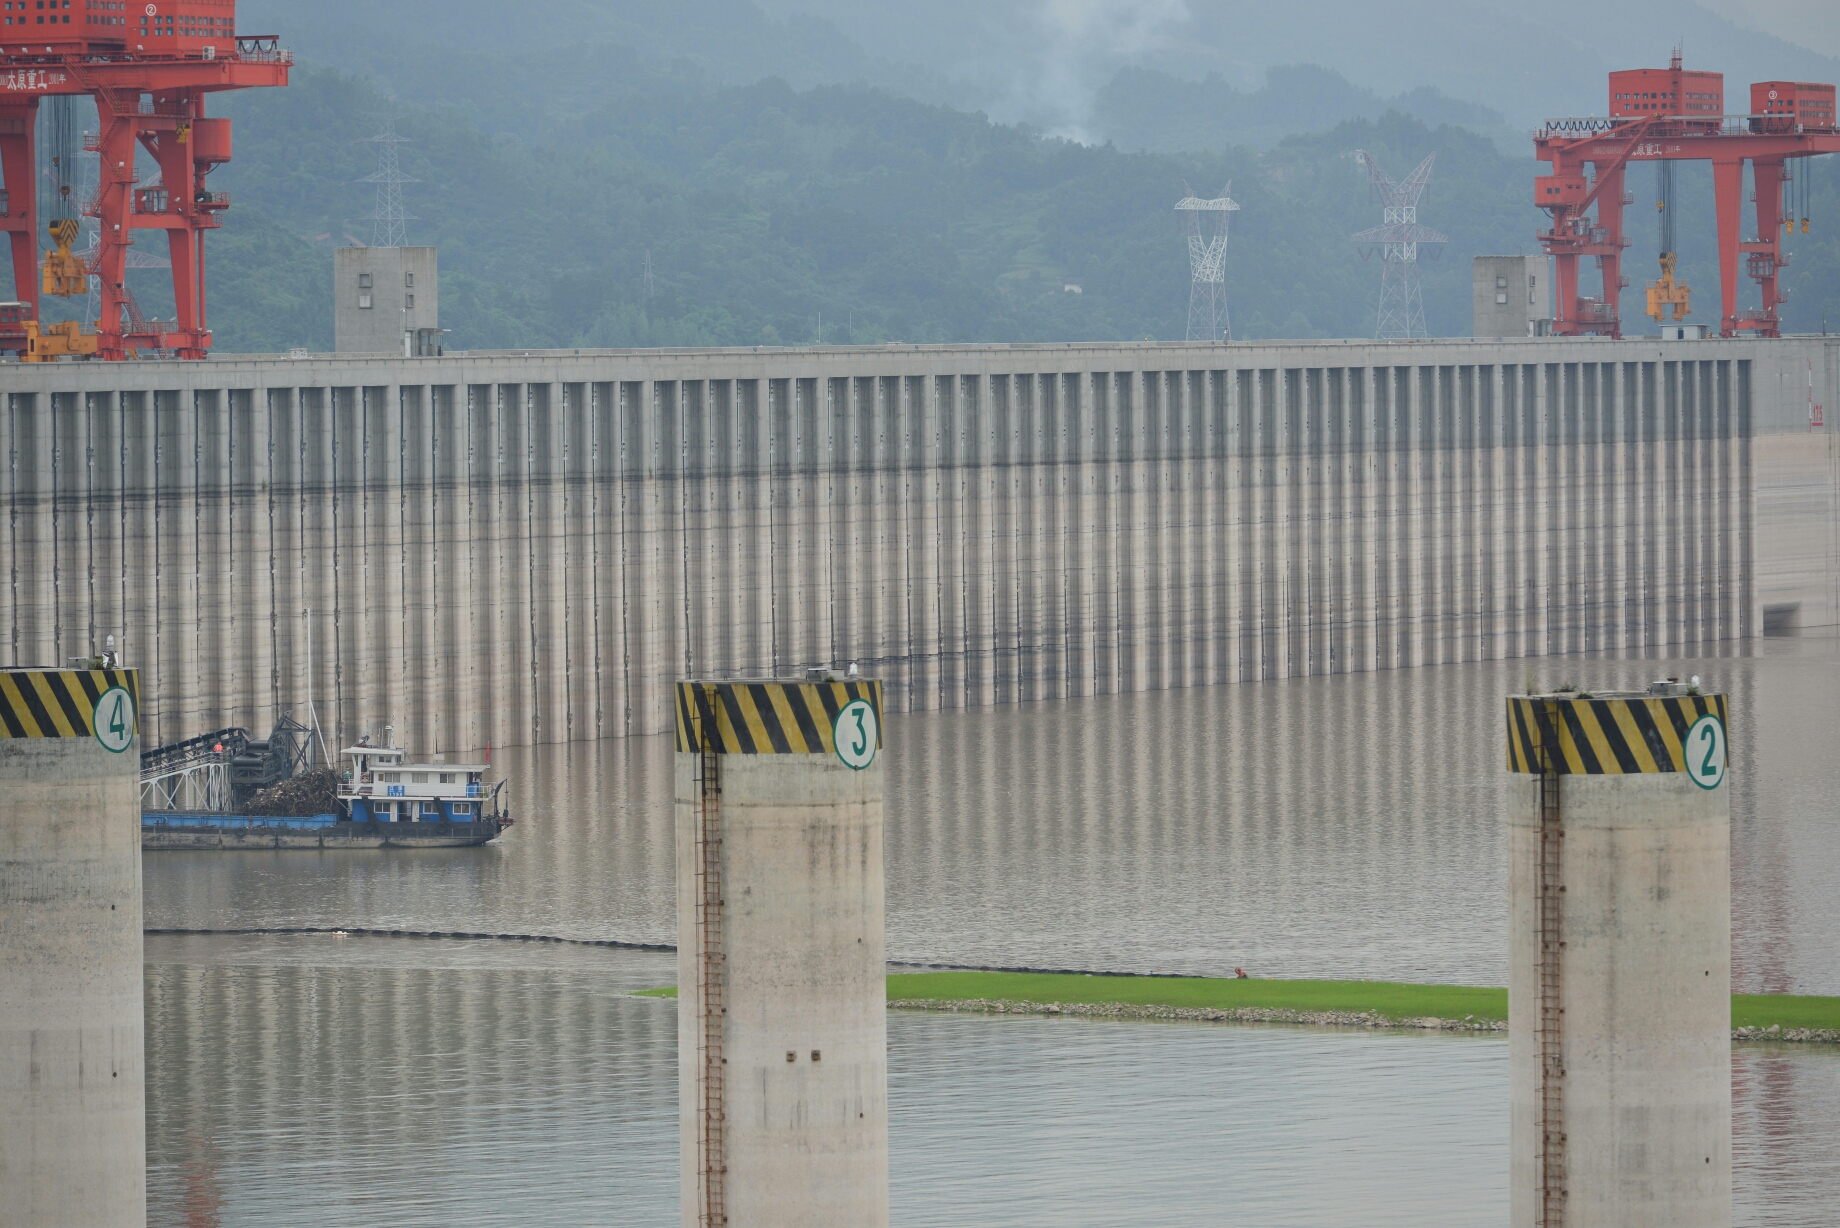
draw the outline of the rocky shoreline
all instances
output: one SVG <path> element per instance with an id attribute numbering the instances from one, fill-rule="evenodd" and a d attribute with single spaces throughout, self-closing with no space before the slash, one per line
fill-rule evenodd
<path id="1" fill-rule="evenodd" d="M 1474 1018 L 1446 1019 L 1431 1017 L 1393 1019 L 1370 1012 L 1306 1011 L 1267 1008 L 1196 1008 L 1124 1003 L 1046 1003 L 985 999 L 890 999 L 888 1009 L 958 1013 L 1021 1014 L 1121 1019 L 1357 1027 L 1375 1030 L 1408 1029 L 1453 1032 L 1507 1032 L 1506 1021 Z M 1733 1041 L 1746 1041 L 1840 1044 L 1840 1030 L 1786 1029 L 1774 1025 L 1769 1028 L 1746 1027 L 1732 1030 Z"/>

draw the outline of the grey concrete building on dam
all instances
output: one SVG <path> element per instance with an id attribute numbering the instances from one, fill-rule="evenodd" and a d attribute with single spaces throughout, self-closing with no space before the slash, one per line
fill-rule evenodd
<path id="1" fill-rule="evenodd" d="M 425 752 L 668 732 L 674 678 L 774 675 L 855 659 L 885 681 L 891 710 L 918 710 L 1564 653 L 1728 652 L 1762 632 L 1831 633 L 1836 624 L 1840 452 L 1831 422 L 1840 340 L 1547 340 L 1099 344 L 484 353 L 421 358 L 334 356 L 0 368 L 5 404 L 4 650 L 9 664 L 63 661 L 115 634 L 143 679 L 149 745 L 236 723 L 258 729 L 312 697 L 333 738 L 395 724 L 399 739 Z"/>
<path id="2" fill-rule="evenodd" d="M 375 354 L 408 357 L 439 355 L 442 345 L 438 305 L 438 250 L 433 247 L 346 246 L 334 249 L 334 296 L 335 349 L 340 354 Z"/>

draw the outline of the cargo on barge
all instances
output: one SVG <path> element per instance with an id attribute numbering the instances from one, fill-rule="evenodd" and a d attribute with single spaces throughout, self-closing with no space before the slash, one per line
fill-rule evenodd
<path id="1" fill-rule="evenodd" d="M 350 762 L 337 791 L 338 812 L 308 816 L 277 816 L 142 810 L 143 850 L 220 849 L 438 848 L 482 845 L 498 837 L 514 821 L 503 803 L 504 781 L 486 782 L 487 763 L 410 762 L 387 734 L 383 745 L 372 745 L 367 737 L 341 752 Z"/>

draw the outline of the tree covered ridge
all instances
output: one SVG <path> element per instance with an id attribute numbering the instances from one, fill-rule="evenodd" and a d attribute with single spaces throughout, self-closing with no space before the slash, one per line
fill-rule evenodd
<path id="1" fill-rule="evenodd" d="M 441 247 L 442 319 L 452 348 L 1167 339 L 1185 334 L 1188 263 L 1175 199 L 1231 182 L 1239 204 L 1226 269 L 1236 337 L 1360 336 L 1371 333 L 1379 266 L 1363 260 L 1348 235 L 1381 220 L 1352 150 L 1366 147 L 1399 175 L 1434 150 L 1440 160 L 1420 218 L 1452 238 L 1441 258 L 1423 266 L 1427 320 L 1433 335 L 1468 334 L 1470 255 L 1536 251 L 1531 158 L 1505 155 L 1484 135 L 1394 112 L 1283 140 L 1271 148 L 1142 153 L 1074 143 L 862 86 L 714 85 L 693 75 L 656 77 L 526 141 L 484 131 L 470 118 L 509 84 L 485 78 L 473 107 L 401 108 L 361 78 L 303 66 L 288 89 L 227 96 L 223 109 L 237 119 L 237 158 L 213 178 L 238 201 L 212 245 L 212 322 L 223 352 L 331 347 L 331 245 L 368 236 L 369 186 L 355 182 L 375 168 L 375 147 L 360 143 L 387 110 L 414 143 L 402 147 L 413 241 Z M 1813 248 L 1802 285 L 1816 289 L 1838 253 Z M 1697 320 L 1712 316 L 1717 292 L 1708 287 Z"/>

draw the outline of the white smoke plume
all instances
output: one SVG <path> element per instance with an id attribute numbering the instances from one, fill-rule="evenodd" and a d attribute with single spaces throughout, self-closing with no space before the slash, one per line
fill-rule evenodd
<path id="1" fill-rule="evenodd" d="M 1192 17 L 1186 0 L 1037 0 L 1034 23 L 1039 33 L 1039 56 L 1030 67 L 1035 71 L 1017 77 L 1015 106 L 1053 134 L 1087 142 L 1094 93 L 1119 67 L 1178 44 L 1181 28 Z"/>

